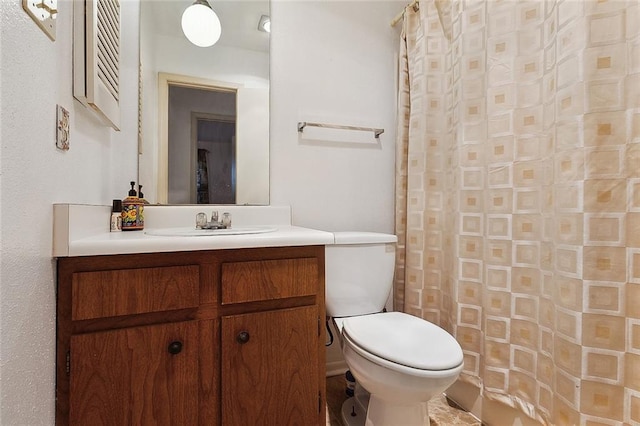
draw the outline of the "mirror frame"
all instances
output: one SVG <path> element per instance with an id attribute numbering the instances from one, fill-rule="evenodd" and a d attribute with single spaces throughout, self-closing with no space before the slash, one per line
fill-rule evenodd
<path id="1" fill-rule="evenodd" d="M 239 88 L 245 87 L 241 84 L 217 81 L 203 78 L 159 72 L 158 75 L 158 136 L 159 134 L 157 173 L 158 173 L 156 193 L 157 203 L 162 204 L 168 204 L 169 171 L 168 156 L 169 148 L 168 133 L 169 115 L 168 106 L 170 85 L 198 89 L 237 92 Z"/>

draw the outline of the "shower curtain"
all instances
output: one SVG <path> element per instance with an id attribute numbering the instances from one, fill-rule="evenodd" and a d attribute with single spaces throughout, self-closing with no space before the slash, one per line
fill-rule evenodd
<path id="1" fill-rule="evenodd" d="M 479 387 L 485 397 L 506 403 L 545 424 L 591 425 L 640 424 L 640 6 L 637 0 L 458 1 L 422 0 L 418 11 L 406 7 L 401 45 L 396 184 L 396 230 L 399 238 L 394 297 L 396 308 L 436 323 L 453 334 L 464 350 L 464 370 L 460 378 Z"/>

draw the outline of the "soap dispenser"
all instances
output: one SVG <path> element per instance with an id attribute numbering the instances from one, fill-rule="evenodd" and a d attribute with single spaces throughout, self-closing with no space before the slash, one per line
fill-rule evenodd
<path id="1" fill-rule="evenodd" d="M 144 229 L 144 212 L 143 214 L 144 205 L 143 201 L 139 198 L 135 189 L 135 181 L 130 181 L 131 188 L 128 193 L 128 197 L 122 201 L 122 231 L 139 230 Z"/>
<path id="2" fill-rule="evenodd" d="M 144 197 L 144 193 L 143 195 L 142 189 L 143 185 L 138 185 L 138 197 L 144 205 L 145 204 L 149 204 L 149 203 Z"/>

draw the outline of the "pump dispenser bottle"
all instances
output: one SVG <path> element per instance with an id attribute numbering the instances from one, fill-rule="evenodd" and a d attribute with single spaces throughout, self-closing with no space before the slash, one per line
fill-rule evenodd
<path id="1" fill-rule="evenodd" d="M 135 181 L 130 181 L 131 188 L 128 193 L 128 197 L 122 201 L 122 231 L 139 230 L 144 229 L 144 213 L 143 215 L 144 203 L 140 199 L 135 189 Z"/>
<path id="2" fill-rule="evenodd" d="M 143 185 L 138 185 L 138 197 L 144 205 L 145 204 L 149 204 L 149 203 L 144 197 L 144 193 L 143 195 L 142 189 Z"/>

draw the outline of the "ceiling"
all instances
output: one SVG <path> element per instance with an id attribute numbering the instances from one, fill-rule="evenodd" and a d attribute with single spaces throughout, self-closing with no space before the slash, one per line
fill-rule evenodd
<path id="1" fill-rule="evenodd" d="M 269 35 L 257 29 L 261 15 L 269 15 L 269 0 L 260 1 L 248 0 L 208 0 L 212 8 L 221 20 L 222 32 L 220 39 L 216 45 L 223 45 L 265 52 L 269 52 Z M 181 28 L 181 17 L 184 10 L 193 3 L 193 0 L 142 0 L 144 4 L 141 9 L 142 13 L 150 13 L 154 22 L 156 23 L 154 32 L 161 35 L 175 37 L 184 37 Z"/>

